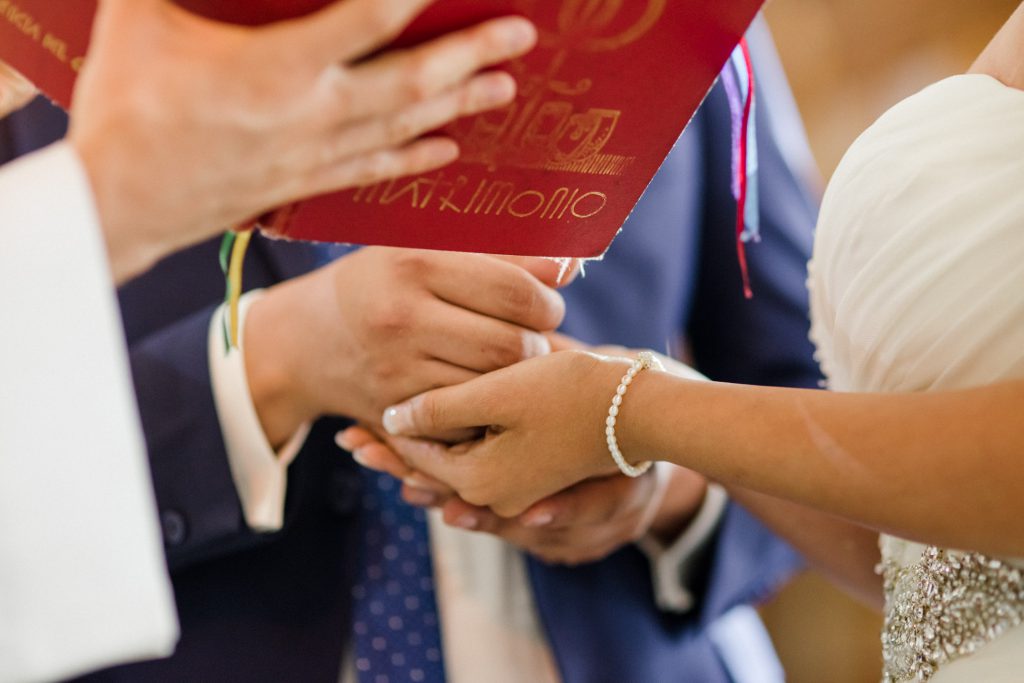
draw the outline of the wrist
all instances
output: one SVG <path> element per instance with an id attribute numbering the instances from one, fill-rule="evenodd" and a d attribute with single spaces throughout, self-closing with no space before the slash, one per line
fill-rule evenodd
<path id="1" fill-rule="evenodd" d="M 608 380 L 612 390 L 605 404 L 606 422 L 601 426 L 609 440 L 605 455 L 624 475 L 628 470 L 634 472 L 628 476 L 637 476 L 648 468 L 651 463 L 665 459 L 656 453 L 652 454 L 647 442 L 651 435 L 647 432 L 652 426 L 647 419 L 647 408 L 639 407 L 641 393 L 647 393 L 651 384 L 655 382 L 657 377 L 666 374 L 658 367 L 639 359 L 631 363 L 616 361 L 610 363 L 612 371 L 621 370 L 622 374 L 616 379 Z"/>
<path id="2" fill-rule="evenodd" d="M 670 544 L 681 535 L 690 524 L 701 507 L 707 493 L 707 480 L 697 473 L 674 466 L 669 466 L 671 470 L 668 486 L 658 511 L 649 528 L 649 534 L 663 544 Z"/>
<path id="3" fill-rule="evenodd" d="M 245 371 L 251 397 L 265 435 L 273 448 L 278 449 L 292 437 L 302 426 L 317 418 L 319 414 L 303 380 L 305 373 L 299 365 L 302 353 L 287 331 L 292 327 L 286 323 L 281 306 L 288 310 L 287 304 L 281 301 L 281 292 L 276 289 L 252 303 L 245 318 L 243 330 Z"/>
<path id="4" fill-rule="evenodd" d="M 118 185 L 103 161 L 104 157 L 101 151 L 71 135 L 67 141 L 76 154 L 89 182 L 93 201 L 104 241 L 112 275 L 116 284 L 121 284 L 151 268 L 164 252 L 162 245 L 153 244 L 146 240 L 142 224 L 122 215 L 124 206 L 134 203 L 132 199 L 125 199 L 112 189 Z"/>

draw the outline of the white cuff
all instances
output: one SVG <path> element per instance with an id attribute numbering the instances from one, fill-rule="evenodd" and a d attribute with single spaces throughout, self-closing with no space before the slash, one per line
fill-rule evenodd
<path id="1" fill-rule="evenodd" d="M 723 487 L 710 483 L 700 508 L 690 524 L 672 544 L 666 546 L 649 535 L 636 543 L 645 554 L 650 562 L 656 602 L 662 611 L 683 613 L 689 611 L 694 606 L 695 600 L 690 584 L 697 573 L 700 551 L 705 548 L 717 529 L 729 498 Z"/>
<path id="2" fill-rule="evenodd" d="M 278 531 L 283 525 L 285 499 L 287 484 L 287 469 L 298 453 L 309 432 L 310 425 L 303 425 L 276 454 L 262 428 L 248 385 L 244 354 L 244 322 L 250 306 L 263 294 L 262 290 L 254 290 L 241 297 L 239 308 L 239 348 L 225 350 L 223 317 L 227 308 L 223 305 L 214 313 L 209 327 L 208 348 L 211 383 L 230 468 L 248 526 L 258 532 Z"/>

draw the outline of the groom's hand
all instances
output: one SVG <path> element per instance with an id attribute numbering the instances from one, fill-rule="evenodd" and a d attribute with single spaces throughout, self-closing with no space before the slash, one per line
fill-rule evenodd
<path id="1" fill-rule="evenodd" d="M 559 270 L 556 264 L 538 259 L 501 260 L 490 256 L 384 248 L 364 248 L 308 275 L 274 287 L 253 304 L 246 321 L 246 368 L 253 399 L 269 440 L 276 446 L 291 436 L 300 424 L 326 414 L 348 416 L 370 425 L 377 424 L 385 407 L 428 389 L 451 385 L 550 351 L 550 345 L 544 334 L 560 325 L 565 309 L 561 296 L 553 288 Z"/>

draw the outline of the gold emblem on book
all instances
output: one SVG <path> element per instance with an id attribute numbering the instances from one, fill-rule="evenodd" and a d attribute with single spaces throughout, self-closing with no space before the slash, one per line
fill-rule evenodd
<path id="1" fill-rule="evenodd" d="M 550 53 L 544 72 L 532 71 L 523 60 L 518 60 L 509 67 L 521 85 L 518 99 L 506 109 L 458 124 L 463 161 L 485 165 L 493 171 L 502 166 L 597 175 L 622 175 L 636 157 L 604 152 L 622 119 L 622 111 L 615 108 L 592 107 L 580 109 L 573 100 L 592 91 L 594 84 L 592 77 L 564 78 L 566 63 L 579 53 L 605 53 L 619 50 L 639 40 L 657 25 L 664 13 L 668 0 L 564 0 L 556 5 L 549 0 L 518 0 L 519 9 L 539 23 L 541 38 L 539 49 Z"/>

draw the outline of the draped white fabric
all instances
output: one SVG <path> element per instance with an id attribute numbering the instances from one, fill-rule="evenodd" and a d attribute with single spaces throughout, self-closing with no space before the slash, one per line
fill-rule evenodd
<path id="1" fill-rule="evenodd" d="M 893 108 L 858 139 L 840 165 L 825 197 L 810 274 L 813 339 L 831 388 L 842 391 L 916 392 L 970 387 L 1024 376 L 1024 94 L 984 75 L 963 75 L 944 80 Z M 1020 682 L 1024 665 L 1024 627 L 1016 627 L 975 654 L 941 667 L 931 683 Z M 918 561 L 923 547 L 887 537 L 881 543 L 886 557 L 904 566 Z"/>
<path id="2" fill-rule="evenodd" d="M 117 663 L 169 655 L 176 643 L 178 628 L 163 552 L 142 432 L 135 404 L 117 303 L 87 179 L 71 147 L 62 143 L 0 169 L 0 286 L 0 522 L 0 683 L 56 680 Z"/>

